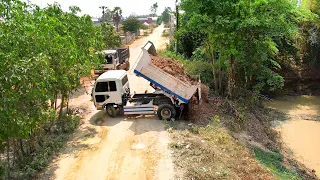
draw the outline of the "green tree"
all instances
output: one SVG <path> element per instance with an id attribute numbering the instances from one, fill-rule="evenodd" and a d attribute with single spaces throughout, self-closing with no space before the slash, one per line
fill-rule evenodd
<path id="1" fill-rule="evenodd" d="M 152 16 L 156 16 L 156 15 L 158 8 L 158 3 L 157 2 L 153 4 L 150 8 L 150 9 Z"/>
<path id="2" fill-rule="evenodd" d="M 120 7 L 116 6 L 113 10 L 112 12 L 113 14 L 113 21 L 116 27 L 116 31 L 118 32 L 119 30 L 119 24 L 121 20 L 122 14 L 122 9 Z"/>
<path id="3" fill-rule="evenodd" d="M 140 21 L 136 18 L 134 17 L 131 17 L 127 18 L 127 19 L 123 21 L 123 24 L 122 22 L 124 32 L 130 32 L 134 33 L 138 31 L 140 29 L 141 25 Z"/>
<path id="4" fill-rule="evenodd" d="M 213 71 L 214 85 L 216 93 L 228 92 L 226 93 L 232 97 L 233 89 L 243 87 L 259 91 L 267 87 L 272 91 L 283 86 L 284 81 L 282 77 L 274 72 L 273 70 L 281 67 L 275 60 L 278 50 L 275 39 L 285 37 L 293 39 L 298 27 L 297 24 L 301 19 L 300 13 L 297 8 L 296 4 L 289 0 L 258 0 L 252 1 L 246 0 L 242 1 L 222 0 L 183 0 L 181 6 L 185 13 L 186 20 L 184 28 L 191 31 L 199 31 L 207 35 L 207 37 L 203 44 L 203 48 L 210 56 Z M 217 59 L 216 52 L 219 52 L 219 59 Z M 223 76 L 225 70 L 228 76 Z"/>
<path id="5" fill-rule="evenodd" d="M 102 9 L 102 15 L 100 21 L 103 22 L 107 23 L 108 22 L 112 22 L 113 20 L 113 14 L 111 10 L 107 7 L 106 6 L 102 6 L 98 8 Z"/>
<path id="6" fill-rule="evenodd" d="M 122 43 L 121 40 L 121 38 L 119 34 L 115 33 L 114 28 L 111 24 L 105 23 L 103 23 L 101 27 L 102 34 L 104 38 L 105 48 L 108 49 L 112 49 L 118 47 L 120 47 Z"/>
<path id="7" fill-rule="evenodd" d="M 307 20 L 302 22 L 300 25 L 300 29 L 299 36 L 297 36 L 296 41 L 299 43 L 297 44 L 300 49 L 300 54 L 302 54 L 303 63 L 306 65 L 312 66 L 317 65 L 315 66 L 320 66 L 320 50 L 319 52 L 320 44 L 320 2 L 317 0 L 306 0 L 302 1 L 302 7 L 303 7 L 309 10 L 313 13 L 313 17 Z"/>
<path id="8" fill-rule="evenodd" d="M 171 8 L 170 7 L 166 7 L 162 14 L 161 15 L 161 20 L 165 23 L 169 23 L 170 19 Z"/>
<path id="9" fill-rule="evenodd" d="M 59 115 L 67 104 L 69 95 L 80 86 L 80 77 L 89 74 L 91 67 L 96 61 L 98 57 L 93 53 L 103 49 L 103 37 L 100 30 L 93 26 L 90 16 L 79 16 L 75 15 L 81 10 L 77 7 L 70 7 L 70 12 L 64 12 L 58 4 L 53 4 L 44 9 L 39 8 L 38 6 L 16 0 L 0 1 L 0 15 L 5 18 L 5 22 L 0 22 L 0 62 L 0 146 L 3 146 L 3 142 L 13 141 L 19 139 L 28 139 L 30 149 L 33 150 L 35 146 L 30 136 L 36 131 L 46 122 L 50 119 L 55 119 L 55 108 L 49 104 L 55 102 L 59 94 L 62 101 Z M 21 156 L 22 153 L 17 153 Z"/>

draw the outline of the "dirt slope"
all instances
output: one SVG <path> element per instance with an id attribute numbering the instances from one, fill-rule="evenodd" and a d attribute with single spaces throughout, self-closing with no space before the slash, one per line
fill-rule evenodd
<path id="1" fill-rule="evenodd" d="M 55 158 L 51 164 L 43 173 L 39 175 L 38 179 L 93 179 L 97 180 L 102 179 L 135 179 L 139 180 L 148 179 L 174 179 L 173 166 L 170 153 L 168 149 L 168 144 L 170 140 L 163 121 L 156 120 L 153 116 L 149 117 L 143 117 L 136 119 L 126 119 L 122 117 L 111 119 L 102 111 L 96 111 L 90 99 L 92 98 L 85 92 L 91 92 L 90 81 L 84 78 L 86 87 L 76 94 L 70 103 L 70 107 L 79 109 L 83 115 L 83 123 L 67 146 L 59 156 Z M 130 46 L 131 57 L 129 62 L 133 65 L 141 51 L 141 47 L 149 40 L 155 43 L 157 48 L 163 48 L 167 40 L 161 37 L 163 30 L 163 26 L 159 26 L 150 36 L 138 40 Z M 151 90 L 148 82 L 131 74 L 130 73 L 129 78 L 131 87 L 133 91 L 140 92 L 147 90 Z"/>

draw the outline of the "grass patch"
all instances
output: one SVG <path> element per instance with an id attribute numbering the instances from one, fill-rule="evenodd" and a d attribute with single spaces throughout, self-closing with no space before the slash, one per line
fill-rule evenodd
<path id="1" fill-rule="evenodd" d="M 256 177 L 260 177 L 260 179 L 274 179 L 274 177 L 256 161 L 248 149 L 235 141 L 228 133 L 228 131 L 218 125 L 219 118 L 215 117 L 213 123 L 205 127 L 192 126 L 188 126 L 183 130 L 174 130 L 171 134 L 173 142 L 168 145 L 174 151 L 173 155 L 175 167 L 177 172 L 181 172 L 177 179 L 213 179 L 256 179 Z"/>
<path id="2" fill-rule="evenodd" d="M 279 153 L 279 150 L 275 149 L 274 152 L 269 152 L 265 151 L 258 147 L 254 146 L 251 147 L 251 148 L 254 153 L 256 159 L 262 164 L 270 170 L 273 175 L 280 179 L 296 180 L 301 179 L 299 175 L 295 172 L 291 170 L 290 170 L 283 165 L 283 160 L 284 160 L 283 156 Z"/>
<path id="3" fill-rule="evenodd" d="M 169 37 L 170 35 L 168 31 L 166 30 L 164 30 L 162 34 L 162 37 Z"/>

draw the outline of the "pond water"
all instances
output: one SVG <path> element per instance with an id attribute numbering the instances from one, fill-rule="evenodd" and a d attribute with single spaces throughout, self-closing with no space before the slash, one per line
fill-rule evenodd
<path id="1" fill-rule="evenodd" d="M 281 133 L 282 139 L 285 144 L 290 148 L 297 159 L 304 164 L 309 168 L 315 170 L 318 177 L 320 177 L 320 96 L 300 96 L 298 97 L 287 97 L 279 100 L 275 100 L 271 102 L 266 103 L 265 105 L 272 108 L 282 112 L 288 114 L 289 120 L 284 122 L 280 124 L 277 128 Z"/>

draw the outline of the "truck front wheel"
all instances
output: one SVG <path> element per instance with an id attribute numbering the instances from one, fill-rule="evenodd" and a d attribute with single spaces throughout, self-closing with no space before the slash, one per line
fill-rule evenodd
<path id="1" fill-rule="evenodd" d="M 113 105 L 107 105 L 106 107 L 106 111 L 109 116 L 113 118 L 117 117 L 116 116 L 116 110 Z"/>
<path id="2" fill-rule="evenodd" d="M 163 104 L 159 106 L 157 111 L 157 115 L 158 119 L 163 120 L 170 120 L 176 116 L 176 111 L 174 106 L 169 104 Z"/>

